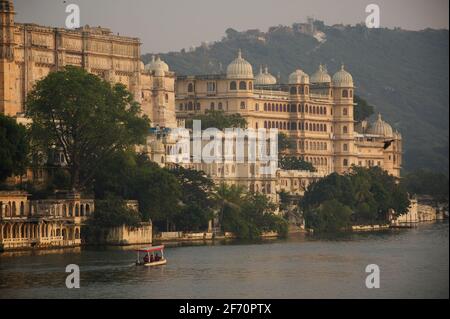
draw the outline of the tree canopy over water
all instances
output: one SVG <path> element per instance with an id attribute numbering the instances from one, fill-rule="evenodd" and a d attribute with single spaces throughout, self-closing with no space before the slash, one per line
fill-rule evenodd
<path id="1" fill-rule="evenodd" d="M 303 211 L 307 227 L 323 231 L 333 231 L 338 227 L 343 229 L 353 224 L 387 223 L 389 210 L 393 210 L 398 215 L 407 213 L 410 203 L 408 194 L 402 185 L 398 183 L 396 179 L 378 167 L 367 168 L 353 167 L 349 173 L 342 175 L 334 173 L 310 185 L 301 201 L 301 207 Z"/>

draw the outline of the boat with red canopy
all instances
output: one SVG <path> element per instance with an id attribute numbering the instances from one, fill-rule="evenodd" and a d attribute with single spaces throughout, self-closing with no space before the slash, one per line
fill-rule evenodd
<path id="1" fill-rule="evenodd" d="M 160 245 L 162 246 L 155 246 L 144 248 L 143 248 L 136 250 L 137 254 L 137 258 L 136 265 L 139 266 L 145 266 L 150 267 L 164 265 L 167 263 L 167 259 L 164 256 L 164 245 Z M 141 254 L 143 254 L 143 258 L 141 258 Z"/>

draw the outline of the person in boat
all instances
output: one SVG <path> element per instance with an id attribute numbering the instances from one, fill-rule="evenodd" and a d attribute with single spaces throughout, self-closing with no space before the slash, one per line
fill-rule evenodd
<path id="1" fill-rule="evenodd" d="M 143 261 L 145 262 L 143 263 L 148 263 L 150 260 L 150 256 L 149 258 L 148 252 L 144 257 Z"/>
<path id="2" fill-rule="evenodd" d="M 152 253 L 150 257 L 150 262 L 154 262 L 155 260 L 154 256 Z"/>
<path id="3" fill-rule="evenodd" d="M 156 253 L 155 260 L 156 261 L 160 261 L 161 259 L 161 257 L 157 254 Z"/>

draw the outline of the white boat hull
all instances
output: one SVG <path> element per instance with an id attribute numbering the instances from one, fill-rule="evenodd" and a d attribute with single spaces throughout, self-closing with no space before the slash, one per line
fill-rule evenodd
<path id="1" fill-rule="evenodd" d="M 139 262 L 136 263 L 137 267 L 138 266 L 152 267 L 159 266 L 167 264 L 167 260 L 165 259 L 158 261 L 149 263 Z"/>

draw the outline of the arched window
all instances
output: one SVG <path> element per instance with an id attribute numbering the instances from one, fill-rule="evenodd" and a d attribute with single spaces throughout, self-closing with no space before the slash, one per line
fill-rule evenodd
<path id="1" fill-rule="evenodd" d="M 223 105 L 222 102 L 219 102 L 218 105 L 218 109 L 221 110 L 223 109 Z"/>
<path id="2" fill-rule="evenodd" d="M 290 94 L 294 95 L 297 94 L 297 88 L 295 87 L 291 87 L 290 90 Z"/>
<path id="3" fill-rule="evenodd" d="M 349 93 L 350 98 L 353 98 L 353 90 L 350 90 Z"/>
<path id="4" fill-rule="evenodd" d="M 245 90 L 247 89 L 247 85 L 245 81 L 241 81 L 239 84 L 239 89 L 241 90 Z"/>
<path id="5" fill-rule="evenodd" d="M 348 159 L 344 159 L 343 162 L 343 166 L 347 167 L 348 165 Z"/>
<path id="6" fill-rule="evenodd" d="M 188 92 L 191 93 L 194 91 L 194 87 L 193 83 L 189 83 L 188 86 Z"/>
<path id="7" fill-rule="evenodd" d="M 344 98 L 348 98 L 348 90 L 343 90 L 342 93 L 342 97 Z"/>
<path id="8" fill-rule="evenodd" d="M 213 101 L 210 105 L 210 110 L 214 111 L 215 109 L 215 105 Z"/>
<path id="9" fill-rule="evenodd" d="M 236 90 L 237 89 L 237 85 L 235 81 L 231 81 L 233 82 L 230 82 L 230 90 Z"/>
<path id="10" fill-rule="evenodd" d="M 240 108 L 243 109 L 247 108 L 246 107 L 246 106 L 245 102 L 241 102 L 240 104 Z"/>
<path id="11" fill-rule="evenodd" d="M 305 86 L 304 90 L 304 94 L 307 95 L 309 94 L 309 87 Z"/>
<path id="12" fill-rule="evenodd" d="M 349 109 L 345 108 L 343 110 L 343 116 L 347 116 L 348 114 L 348 110 Z"/>
<path id="13" fill-rule="evenodd" d="M 343 134 L 347 134 L 348 132 L 348 128 L 349 127 L 345 126 L 343 128 Z"/>

